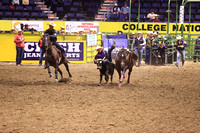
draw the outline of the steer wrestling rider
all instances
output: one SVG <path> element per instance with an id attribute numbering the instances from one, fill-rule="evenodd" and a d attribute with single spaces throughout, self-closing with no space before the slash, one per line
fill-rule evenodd
<path id="1" fill-rule="evenodd" d="M 109 47 L 108 54 L 104 49 L 103 51 L 103 47 L 97 46 L 96 50 L 97 50 L 98 53 L 97 54 L 95 57 L 94 63 L 96 64 L 98 61 L 98 59 L 103 59 L 103 60 L 105 63 L 110 65 L 111 66 L 115 67 L 116 66 L 112 63 L 112 59 L 111 54 L 112 50 L 116 47 L 116 42 L 114 39 L 113 44 L 111 47 L 110 49 Z"/>

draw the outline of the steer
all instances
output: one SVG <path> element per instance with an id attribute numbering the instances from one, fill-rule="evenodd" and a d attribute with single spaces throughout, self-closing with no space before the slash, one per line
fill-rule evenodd
<path id="1" fill-rule="evenodd" d="M 97 64 L 97 69 L 99 69 L 100 73 L 100 81 L 98 85 L 99 87 L 101 84 L 103 75 L 105 75 L 106 84 L 108 82 L 109 78 L 108 74 L 109 75 L 111 76 L 111 84 L 112 82 L 114 72 L 114 68 L 111 64 L 107 63 L 102 59 L 98 59 Z"/>

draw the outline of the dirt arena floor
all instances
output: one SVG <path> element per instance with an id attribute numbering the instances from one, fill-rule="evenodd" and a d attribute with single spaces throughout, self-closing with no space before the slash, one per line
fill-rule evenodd
<path id="1" fill-rule="evenodd" d="M 148 66 L 134 67 L 131 77 L 131 83 L 127 85 L 125 80 L 122 87 L 118 88 L 118 75 L 116 70 L 114 76 L 114 83 L 105 84 L 105 80 L 101 87 L 97 86 L 99 79 L 99 73 L 95 65 L 91 63 L 87 64 L 70 64 L 70 68 L 73 78 L 71 81 L 58 83 L 54 83 L 54 78 L 49 78 L 47 71 L 43 67 L 36 64 L 25 64 L 22 66 L 17 66 L 13 63 L 0 62 L 0 133 L 76 133 L 133 133 L 143 132 L 150 133 L 165 132 L 196 133 L 200 131 L 200 63 L 186 62 L 185 66 L 178 69 L 175 65 L 163 66 Z M 63 66 L 60 67 L 68 79 L 68 75 Z M 51 68 L 53 72 L 55 71 Z"/>

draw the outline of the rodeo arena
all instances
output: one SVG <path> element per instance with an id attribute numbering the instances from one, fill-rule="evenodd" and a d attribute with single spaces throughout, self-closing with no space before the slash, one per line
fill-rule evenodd
<path id="1" fill-rule="evenodd" d="M 200 133 L 200 0 L 0 0 L 0 103 L 0 133 L 159 133 Z"/>

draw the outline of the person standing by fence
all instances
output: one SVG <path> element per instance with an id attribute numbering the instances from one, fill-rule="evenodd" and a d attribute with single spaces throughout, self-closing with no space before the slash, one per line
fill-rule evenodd
<path id="1" fill-rule="evenodd" d="M 197 36 L 195 39 L 196 41 L 194 49 L 194 59 L 193 57 L 194 61 L 195 62 L 196 62 L 196 58 L 198 58 L 198 62 L 200 62 L 200 36 Z"/>
<path id="2" fill-rule="evenodd" d="M 145 53 L 145 64 L 149 65 L 150 64 L 149 59 L 150 61 L 150 56 L 152 47 L 153 39 L 154 39 L 153 36 L 153 32 L 149 32 L 149 34 L 146 39 Z"/>
<path id="3" fill-rule="evenodd" d="M 46 52 L 44 43 L 43 39 L 44 33 L 41 34 L 41 39 L 39 41 L 38 45 L 40 48 L 40 53 L 39 66 L 43 65 L 42 64 L 43 57 L 45 53 Z"/>
<path id="4" fill-rule="evenodd" d="M 16 66 L 17 66 L 21 65 L 21 61 L 23 57 L 24 51 L 24 46 L 25 48 L 24 41 L 24 37 L 22 33 L 22 30 L 20 29 L 15 37 L 14 42 L 16 45 L 16 53 L 17 51 L 16 58 Z"/>
<path id="5" fill-rule="evenodd" d="M 140 58 L 139 59 L 138 67 L 140 67 L 142 59 L 143 50 L 143 46 L 145 46 L 146 42 L 142 34 L 143 34 L 143 33 L 139 31 L 138 33 L 137 31 L 137 37 L 135 37 L 135 47 L 134 45 L 135 49 L 135 51 L 136 55 Z"/>
<path id="6" fill-rule="evenodd" d="M 184 66 L 185 58 L 185 48 L 187 45 L 187 43 L 183 40 L 182 39 L 182 38 L 183 37 L 179 36 L 176 38 L 178 39 L 175 45 L 177 52 L 177 62 L 175 64 L 178 68 L 179 66 L 180 57 L 182 54 L 182 66 Z"/>

